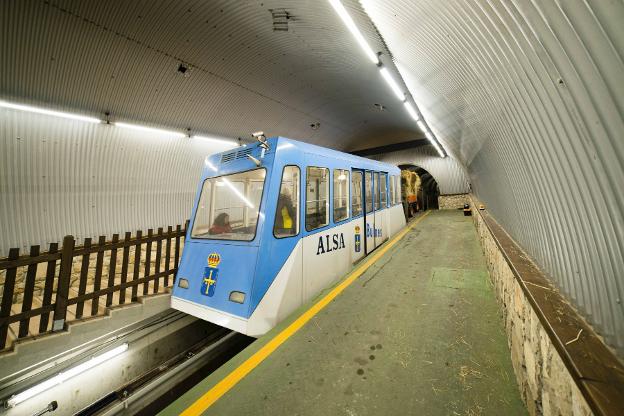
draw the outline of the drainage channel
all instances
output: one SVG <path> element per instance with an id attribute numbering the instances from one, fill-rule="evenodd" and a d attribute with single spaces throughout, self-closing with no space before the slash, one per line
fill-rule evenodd
<path id="1" fill-rule="evenodd" d="M 146 415 L 153 415 L 160 411 L 197 383 L 214 371 L 254 341 L 254 339 L 235 332 L 220 328 L 204 340 L 201 341 L 157 367 L 135 379 L 82 410 L 74 415 L 81 416 Z"/>

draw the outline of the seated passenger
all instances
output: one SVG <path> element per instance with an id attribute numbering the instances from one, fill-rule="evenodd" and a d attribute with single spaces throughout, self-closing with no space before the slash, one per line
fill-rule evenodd
<path id="1" fill-rule="evenodd" d="M 220 213 L 215 219 L 213 224 L 208 233 L 213 235 L 218 234 L 231 233 L 232 231 L 229 221 L 229 215 L 226 213 Z"/>
<path id="2" fill-rule="evenodd" d="M 287 190 L 283 190 L 279 196 L 277 207 L 276 220 L 275 228 L 278 233 L 284 235 L 293 235 L 296 233 L 295 226 L 295 221 L 296 215 L 290 195 Z"/>

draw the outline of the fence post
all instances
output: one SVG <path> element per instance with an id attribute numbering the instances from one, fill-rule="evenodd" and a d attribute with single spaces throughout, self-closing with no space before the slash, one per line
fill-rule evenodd
<path id="1" fill-rule="evenodd" d="M 6 271 L 2 300 L 0 308 L 0 318 L 8 318 L 11 314 L 11 308 L 13 301 L 14 289 L 16 277 L 16 267 L 9 267 Z M 9 323 L 0 323 L 0 350 L 5 348 L 8 334 Z M 19 248 L 10 248 L 9 253 L 8 260 L 17 260 L 19 257 Z"/>
<path id="2" fill-rule="evenodd" d="M 73 255 L 75 240 L 73 236 L 69 235 L 64 237 L 61 255 L 61 259 L 59 277 L 56 296 L 52 331 L 54 332 L 63 330 L 65 325 L 67 310 L 67 304 L 72 268 Z"/>

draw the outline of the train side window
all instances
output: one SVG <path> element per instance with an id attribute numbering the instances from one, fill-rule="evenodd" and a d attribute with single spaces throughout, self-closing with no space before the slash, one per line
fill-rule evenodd
<path id="1" fill-rule="evenodd" d="M 328 199 L 329 189 L 329 169 L 317 167 L 307 167 L 306 190 L 306 230 L 309 231 L 325 226 L 329 223 L 328 207 L 329 203 Z"/>
<path id="2" fill-rule="evenodd" d="M 367 171 L 365 174 L 365 206 L 367 214 L 373 212 L 373 184 L 372 179 L 373 177 L 372 172 Z"/>
<path id="3" fill-rule="evenodd" d="M 392 195 L 392 205 L 396 205 L 398 203 L 397 194 L 397 189 L 399 185 L 397 181 L 398 177 L 395 175 L 393 175 L 392 178 L 392 185 L 393 185 L 391 189 Z"/>
<path id="4" fill-rule="evenodd" d="M 395 194 L 394 198 L 395 202 L 394 201 L 395 205 L 401 203 L 400 190 L 400 176 L 395 175 Z"/>
<path id="5" fill-rule="evenodd" d="M 401 204 L 402 200 L 401 199 L 401 178 L 400 176 L 396 176 L 395 179 L 396 180 L 395 197 L 396 204 Z"/>
<path id="6" fill-rule="evenodd" d="M 297 235 L 299 232 L 299 220 L 300 180 L 300 169 L 296 166 L 285 166 L 283 171 L 280 192 L 278 198 L 274 228 L 274 236 L 277 238 L 283 238 Z"/>
<path id="7" fill-rule="evenodd" d="M 362 171 L 352 171 L 352 202 L 351 206 L 352 212 L 352 216 L 357 216 L 362 214 Z"/>
<path id="8" fill-rule="evenodd" d="M 380 206 L 382 209 L 387 207 L 387 174 L 385 173 L 381 173 L 380 176 Z"/>
<path id="9" fill-rule="evenodd" d="M 389 184 L 389 206 L 395 205 L 393 204 L 395 203 L 394 200 L 395 196 L 394 193 L 395 185 L 394 176 L 390 176 L 389 179 L 390 179 Z"/>
<path id="10" fill-rule="evenodd" d="M 348 218 L 349 216 L 349 170 L 334 169 L 333 188 L 333 208 L 334 222 L 338 222 Z"/>
<path id="11" fill-rule="evenodd" d="M 380 180 L 380 173 L 378 172 L 374 172 L 374 184 L 373 182 L 374 187 L 373 191 L 375 210 L 376 210 L 380 209 L 380 191 L 379 193 L 380 187 L 379 188 Z"/>

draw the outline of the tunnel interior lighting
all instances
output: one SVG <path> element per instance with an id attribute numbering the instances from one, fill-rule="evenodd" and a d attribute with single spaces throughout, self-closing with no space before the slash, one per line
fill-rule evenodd
<path id="1" fill-rule="evenodd" d="M 438 143 L 435 139 L 430 131 L 426 131 L 425 134 L 426 138 L 429 140 L 430 144 L 434 146 L 440 157 L 444 158 L 445 156 L 444 152 L 441 149 Z"/>
<path id="2" fill-rule="evenodd" d="M 328 0 L 331 5 L 355 38 L 362 49 L 372 62 L 380 67 L 380 73 L 398 99 L 404 103 L 406 110 L 409 114 L 416 122 L 420 130 L 425 132 L 426 136 L 430 142 L 436 149 L 440 156 L 444 159 L 445 155 L 441 148 L 441 146 L 428 130 L 425 124 L 420 118 L 418 113 L 411 103 L 407 102 L 406 96 L 399 85 L 392 76 L 386 67 L 382 66 L 378 56 L 368 44 L 359 30 L 351 17 L 340 0 Z M 401 72 L 399 68 L 399 77 Z"/>
<path id="3" fill-rule="evenodd" d="M 7 406 L 12 407 L 53 387 L 62 383 L 78 375 L 127 351 L 128 347 L 128 343 L 124 343 L 117 347 L 104 353 L 94 357 L 64 372 L 62 372 L 51 378 L 24 391 L 13 396 L 7 400 Z"/>
<path id="4" fill-rule="evenodd" d="M 392 76 L 387 69 L 388 68 L 383 67 L 379 69 L 382 76 L 386 82 L 390 87 L 396 96 L 400 101 L 404 101 L 405 100 L 405 96 L 403 92 Z"/>
<path id="5" fill-rule="evenodd" d="M 374 64 L 378 64 L 379 60 L 377 55 L 368 44 L 343 5 L 339 0 L 329 0 L 331 5 L 355 38 L 358 43 L 367 56 Z"/>
<path id="6" fill-rule="evenodd" d="M 420 118 L 411 104 L 412 103 L 406 102 L 405 103 L 405 107 L 410 116 L 416 121 L 419 121 L 420 119 Z"/>
<path id="7" fill-rule="evenodd" d="M 445 156 L 445 155 L 439 146 L 436 142 L 432 140 L 431 143 L 434 147 L 438 153 L 441 158 L 444 158 Z"/>
<path id="8" fill-rule="evenodd" d="M 217 144 L 227 145 L 233 147 L 237 147 L 238 145 L 239 144 L 232 141 L 221 139 L 214 138 L 203 136 L 194 136 L 191 138 L 211 142 Z"/>
<path id="9" fill-rule="evenodd" d="M 171 135 L 177 137 L 183 137 L 186 135 L 180 132 L 179 132 L 160 129 L 154 128 L 138 125 L 119 122 L 115 122 L 114 125 L 123 128 L 136 130 L 155 133 L 162 134 Z"/>
<path id="10" fill-rule="evenodd" d="M 63 118 L 77 120 L 92 123 L 101 123 L 101 119 L 90 117 L 69 113 L 50 110 L 42 108 L 8 102 L 6 101 L 0 100 L 0 107 L 41 114 L 53 116 Z"/>

